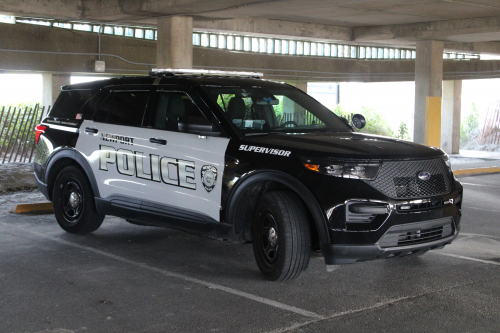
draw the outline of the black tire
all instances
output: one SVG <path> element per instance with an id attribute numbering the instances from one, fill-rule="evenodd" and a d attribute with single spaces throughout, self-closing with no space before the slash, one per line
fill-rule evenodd
<path id="1" fill-rule="evenodd" d="M 304 205 L 298 196 L 292 192 L 280 191 L 272 191 L 264 194 L 257 205 L 252 226 L 252 240 L 254 253 L 258 267 L 266 279 L 274 281 L 291 280 L 297 278 L 308 266 L 310 257 L 311 241 L 310 229 L 307 214 Z"/>
<path id="2" fill-rule="evenodd" d="M 88 234 L 98 229 L 101 225 L 105 216 L 96 212 L 94 196 L 90 183 L 84 173 L 77 166 L 67 166 L 58 175 L 54 185 L 52 200 L 57 221 L 61 228 L 69 233 L 80 234 Z"/>

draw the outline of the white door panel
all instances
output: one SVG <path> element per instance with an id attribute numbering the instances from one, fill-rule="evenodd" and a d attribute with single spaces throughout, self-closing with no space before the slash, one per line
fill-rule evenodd
<path id="1" fill-rule="evenodd" d="M 95 176 L 101 198 L 106 198 L 110 196 L 117 195 L 132 197 L 137 199 L 141 198 L 146 186 L 141 180 L 136 177 L 137 164 L 135 151 L 140 150 L 138 147 L 140 133 L 143 129 L 117 125 L 94 122 L 90 120 L 85 120 L 80 127 L 80 137 L 75 148 L 85 155 L 90 164 Z M 97 134 L 86 132 L 86 128 L 97 129 Z"/>
<path id="2" fill-rule="evenodd" d="M 149 149 L 145 155 L 149 155 L 149 161 L 152 166 L 149 173 L 152 181 L 143 195 L 143 199 L 153 202 L 165 204 L 206 215 L 217 221 L 220 221 L 220 211 L 225 154 L 229 139 L 213 137 L 201 138 L 196 134 L 183 133 L 153 129 L 148 129 L 151 138 L 164 138 L 167 142 L 166 146 L 153 143 L 149 143 Z"/>
<path id="3" fill-rule="evenodd" d="M 89 161 L 97 182 L 101 197 L 105 198 L 115 195 L 126 196 L 171 206 L 206 215 L 220 222 L 220 211 L 225 152 L 230 139 L 211 137 L 201 139 L 198 135 L 146 128 L 119 126 L 85 120 L 80 129 L 82 137 L 78 141 L 76 147 Z M 86 133 L 84 128 L 93 128 L 98 130 L 98 134 Z M 165 140 L 166 144 L 151 143 L 149 139 Z"/>

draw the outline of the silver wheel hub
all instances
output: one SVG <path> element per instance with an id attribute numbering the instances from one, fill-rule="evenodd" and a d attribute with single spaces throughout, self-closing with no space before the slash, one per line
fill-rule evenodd
<path id="1" fill-rule="evenodd" d="M 275 229 L 271 227 L 269 230 L 268 237 L 269 244 L 273 247 L 276 245 L 277 241 L 277 234 Z"/>
<path id="2" fill-rule="evenodd" d="M 76 208 L 79 204 L 80 203 L 80 199 L 79 195 L 75 192 L 70 193 L 69 202 L 72 208 Z"/>

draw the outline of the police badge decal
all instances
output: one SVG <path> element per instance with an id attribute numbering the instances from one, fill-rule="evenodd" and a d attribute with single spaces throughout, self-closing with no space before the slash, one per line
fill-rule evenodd
<path id="1" fill-rule="evenodd" d="M 214 188 L 216 184 L 217 176 L 217 170 L 214 166 L 206 165 L 201 168 L 201 180 L 203 185 L 207 192 L 211 192 Z"/>

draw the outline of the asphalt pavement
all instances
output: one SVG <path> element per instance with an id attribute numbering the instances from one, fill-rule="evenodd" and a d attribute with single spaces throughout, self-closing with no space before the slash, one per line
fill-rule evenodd
<path id="1" fill-rule="evenodd" d="M 102 227 L 92 235 L 78 236 L 65 233 L 57 224 L 53 215 L 36 215 L 24 216 L 0 212 L 0 332 L 315 332 L 500 332 L 500 173 L 459 178 L 465 187 L 461 233 L 451 246 L 420 256 L 388 259 L 342 266 L 328 273 L 322 259 L 312 259 L 308 269 L 299 280 L 284 283 L 270 282 L 262 278 L 254 261 L 251 244 L 234 244 L 189 235 L 175 230 L 131 225 L 119 218 L 106 218 Z"/>

